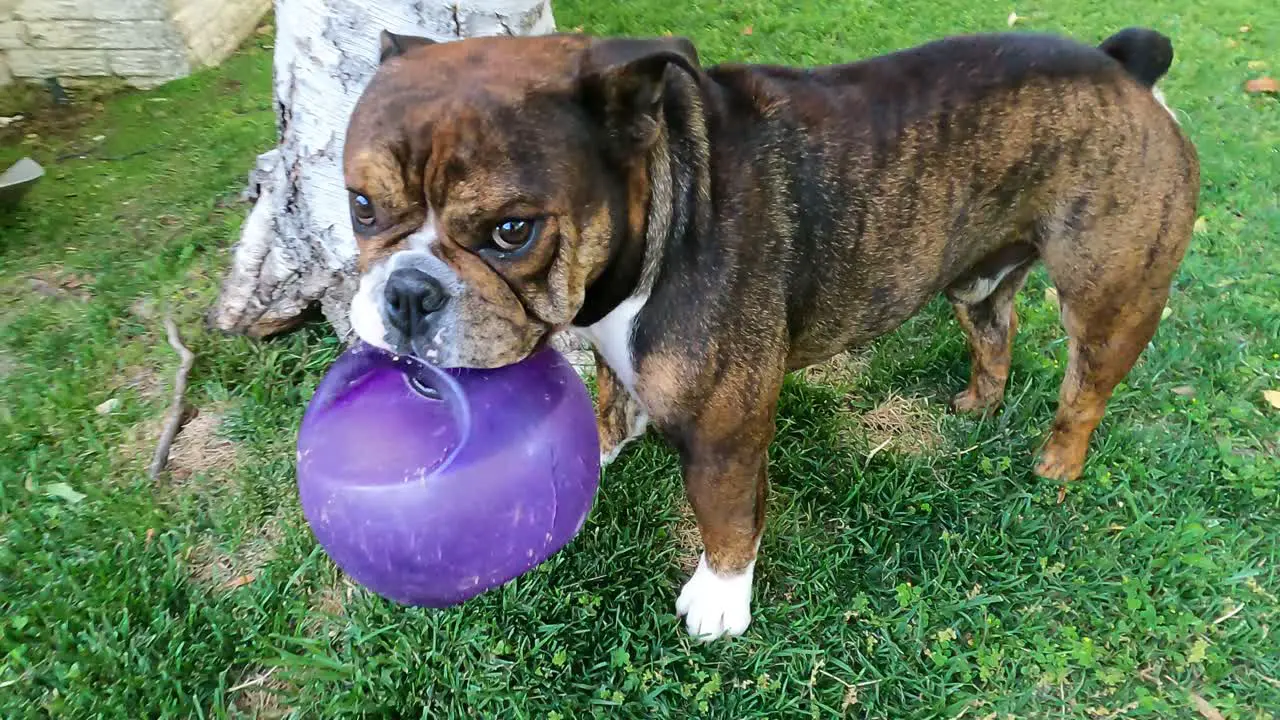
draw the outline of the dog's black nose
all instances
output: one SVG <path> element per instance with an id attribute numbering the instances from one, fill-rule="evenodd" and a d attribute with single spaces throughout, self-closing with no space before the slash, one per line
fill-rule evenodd
<path id="1" fill-rule="evenodd" d="M 421 322 L 444 306 L 448 297 L 443 287 L 437 280 L 421 270 L 409 268 L 394 270 L 389 276 L 385 285 L 385 297 L 388 319 L 391 325 L 407 338 L 416 334 L 420 329 Z"/>

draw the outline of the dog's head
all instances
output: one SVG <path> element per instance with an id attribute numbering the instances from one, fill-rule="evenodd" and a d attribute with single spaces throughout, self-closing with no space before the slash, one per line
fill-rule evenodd
<path id="1" fill-rule="evenodd" d="M 596 283 L 635 282 L 609 269 L 643 243 L 649 194 L 647 156 L 661 138 L 664 76 L 673 66 L 696 74 L 697 56 L 689 42 L 677 38 L 598 40 L 579 35 L 479 38 L 443 43 L 383 33 L 382 64 L 354 110 L 346 137 L 344 164 L 361 279 L 351 310 L 352 326 L 365 342 L 415 355 L 445 367 L 495 367 L 522 360 L 554 331 L 572 325 Z"/>

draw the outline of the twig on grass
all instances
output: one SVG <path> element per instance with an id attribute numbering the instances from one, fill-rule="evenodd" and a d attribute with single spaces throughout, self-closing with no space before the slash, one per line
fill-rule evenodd
<path id="1" fill-rule="evenodd" d="M 1230 610 L 1214 620 L 1212 624 L 1220 624 L 1240 613 L 1244 609 L 1245 605 L 1242 603 L 1231 608 Z"/>
<path id="2" fill-rule="evenodd" d="M 265 672 L 235 686 L 227 690 L 228 693 L 237 692 L 248 688 L 262 685 L 269 679 L 276 670 L 276 668 L 271 668 Z"/>
<path id="3" fill-rule="evenodd" d="M 166 316 L 164 324 L 169 344 L 180 357 L 180 365 L 175 378 L 174 391 L 168 417 L 164 426 L 149 469 L 150 478 L 155 481 L 163 470 L 168 460 L 171 446 L 181 427 L 184 407 L 184 398 L 188 375 L 194 363 L 195 355 L 184 345 L 176 325 L 171 317 Z"/>
<path id="4" fill-rule="evenodd" d="M 864 463 L 864 470 L 868 467 L 871 461 L 877 454 L 891 443 L 894 437 L 891 437 L 886 439 L 868 453 Z"/>

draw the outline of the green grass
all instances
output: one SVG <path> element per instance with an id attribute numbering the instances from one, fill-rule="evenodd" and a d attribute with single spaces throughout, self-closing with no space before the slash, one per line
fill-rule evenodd
<path id="1" fill-rule="evenodd" d="M 940 408 L 968 377 L 963 337 L 941 302 L 869 349 L 867 370 L 837 387 L 796 379 L 787 384 L 772 462 L 773 493 L 751 631 L 739 641 L 702 646 L 688 640 L 672 611 L 688 550 L 676 460 L 650 439 L 608 469 L 593 517 L 569 549 L 513 584 L 448 612 L 401 608 L 346 584 L 315 545 L 296 505 L 291 442 L 305 401 L 340 345 L 322 326 L 263 343 L 211 334 L 200 328 L 246 209 L 236 200 L 254 156 L 274 141 L 265 37 L 219 68 L 147 93 L 84 99 L 71 115 L 54 107 L 0 136 L 0 164 L 30 153 L 50 170 L 23 210 L 0 221 L 0 717 L 300 717 L 478 717 L 1190 717 L 1271 718 L 1280 711 L 1280 415 L 1261 396 L 1280 383 L 1280 102 L 1242 93 L 1247 78 L 1280 71 L 1280 9 L 1266 1 L 1110 3 L 1070 0 L 1019 5 L 1020 28 L 1063 31 L 1094 41 L 1127 24 L 1149 24 L 1173 36 L 1178 56 L 1163 88 L 1202 153 L 1202 220 L 1156 340 L 1112 402 L 1084 477 L 1058 502 L 1058 486 L 1031 476 L 1031 456 L 1051 416 L 1066 349 L 1040 273 L 1018 301 L 1022 320 L 1007 407 L 987 422 L 947 416 Z M 1011 6 L 953 0 L 794 4 L 560 0 L 558 23 L 599 33 L 689 34 L 709 61 L 735 59 L 814 63 L 866 56 L 954 32 L 1003 29 Z M 198 356 L 189 397 L 235 448 L 235 458 L 153 486 L 144 471 L 175 363 L 154 316 L 138 303 L 173 308 Z M 917 398 L 940 431 L 939 445 L 924 454 L 879 445 L 859 417 L 894 394 Z M 83 284 L 52 298 L 32 290 L 32 275 L 56 284 L 75 274 Z M 0 115 L 40 105 L 36 93 L 0 95 Z M 107 416 L 94 407 L 113 396 L 122 402 Z"/>

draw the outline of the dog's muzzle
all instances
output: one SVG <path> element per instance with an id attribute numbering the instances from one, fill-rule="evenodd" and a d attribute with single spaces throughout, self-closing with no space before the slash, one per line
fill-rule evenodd
<path id="1" fill-rule="evenodd" d="M 390 273 L 385 284 L 384 293 L 384 313 L 388 323 L 397 333 L 406 347 L 401 349 L 412 351 L 418 349 L 411 346 L 414 339 L 426 339 L 431 337 L 433 316 L 445 306 L 449 299 L 448 293 L 439 281 L 424 271 L 416 268 L 401 268 Z"/>

